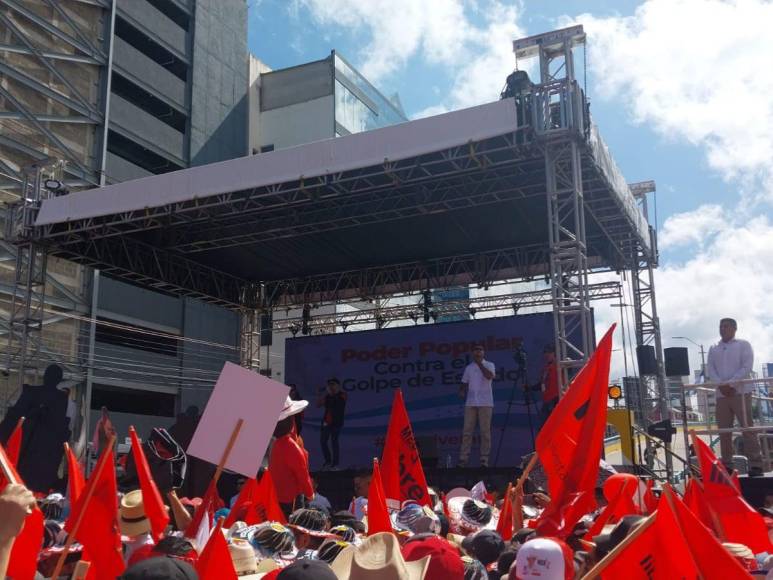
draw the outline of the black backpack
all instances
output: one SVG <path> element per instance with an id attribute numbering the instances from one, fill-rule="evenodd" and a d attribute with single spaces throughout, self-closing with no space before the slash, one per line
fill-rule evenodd
<path id="1" fill-rule="evenodd" d="M 181 447 L 164 428 L 153 428 L 148 439 L 143 442 L 142 446 L 150 468 L 152 476 L 162 494 L 174 489 L 181 487 L 186 475 L 187 458 L 185 453 Z M 137 472 L 132 453 L 129 453 L 126 466 L 126 474 L 123 485 L 138 484 Z"/>

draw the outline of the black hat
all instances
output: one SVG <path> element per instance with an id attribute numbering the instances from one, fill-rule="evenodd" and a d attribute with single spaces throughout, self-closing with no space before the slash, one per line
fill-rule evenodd
<path id="1" fill-rule="evenodd" d="M 189 564 L 180 560 L 166 557 L 157 557 L 144 560 L 130 567 L 118 578 L 121 580 L 198 580 L 199 576 L 193 567 Z"/>
<path id="2" fill-rule="evenodd" d="M 313 535 L 318 534 L 326 535 L 330 523 L 326 513 L 320 510 L 308 508 L 302 508 L 294 511 L 289 518 L 288 525 L 295 530 Z"/>
<path id="3" fill-rule="evenodd" d="M 528 539 L 536 533 L 536 529 L 529 528 L 527 527 L 515 532 L 511 540 L 512 543 L 524 544 Z"/>
<path id="4" fill-rule="evenodd" d="M 348 541 L 329 539 L 324 541 L 317 551 L 317 558 L 329 564 L 333 562 L 340 552 L 351 544 Z"/>
<path id="5" fill-rule="evenodd" d="M 299 560 L 285 568 L 277 577 L 277 580 L 338 580 L 335 574 L 327 563 L 320 560 Z"/>
<path id="6" fill-rule="evenodd" d="M 623 541 L 636 525 L 645 519 L 644 516 L 632 515 L 626 515 L 620 521 L 608 534 L 602 534 L 593 537 L 593 541 L 596 545 L 597 556 L 604 556 L 621 542 Z"/>
<path id="7" fill-rule="evenodd" d="M 355 530 L 351 527 L 347 525 L 337 525 L 330 528 L 330 533 L 336 536 L 342 540 L 346 542 L 351 542 L 355 540 L 356 534 Z"/>
<path id="8" fill-rule="evenodd" d="M 357 533 L 365 533 L 365 527 L 363 523 L 357 519 L 353 512 L 343 510 L 332 513 L 331 520 L 331 526 L 345 525 L 353 528 Z"/>
<path id="9" fill-rule="evenodd" d="M 492 530 L 483 529 L 472 535 L 466 537 L 462 542 L 462 546 L 467 552 L 486 566 L 496 561 L 505 548 L 505 544 L 500 535 Z"/>
<path id="10" fill-rule="evenodd" d="M 513 549 L 507 549 L 498 556 L 496 569 L 499 574 L 503 576 L 507 574 L 516 558 L 517 554 L 517 550 Z"/>

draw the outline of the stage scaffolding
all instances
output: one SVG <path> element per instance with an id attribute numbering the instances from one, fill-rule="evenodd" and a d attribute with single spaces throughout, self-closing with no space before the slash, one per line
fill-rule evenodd
<path id="1" fill-rule="evenodd" d="M 637 344 L 654 343 L 660 376 L 654 377 L 650 399 L 667 408 L 652 268 L 658 263 L 653 230 L 593 124 L 585 94 L 575 78 L 573 50 L 586 42 L 581 25 L 518 41 L 513 45 L 519 59 L 537 55 L 541 79 L 517 95 L 489 104 L 363 133 L 67 195 L 33 204 L 25 199 L 22 210 L 33 217 L 15 237 L 17 245 L 30 240 L 46 253 L 98 268 L 103 274 L 155 290 L 192 297 L 242 313 L 242 360 L 246 366 L 259 366 L 261 320 L 274 311 L 328 303 L 377 302 L 391 296 L 466 285 L 488 288 L 504 281 L 546 280 L 548 288 L 486 300 L 478 298 L 448 307 L 499 310 L 518 304 L 544 305 L 554 312 L 556 349 L 563 387 L 594 350 L 590 299 L 619 297 L 619 284 L 589 284 L 589 273 L 630 271 L 634 280 Z M 411 319 L 417 307 L 394 306 L 333 315 L 317 322 L 322 329 L 335 330 L 356 322 Z M 288 329 L 298 321 L 275 321 Z"/>

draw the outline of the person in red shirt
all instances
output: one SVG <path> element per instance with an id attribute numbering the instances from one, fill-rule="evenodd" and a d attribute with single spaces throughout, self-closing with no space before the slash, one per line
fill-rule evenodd
<path id="1" fill-rule="evenodd" d="M 543 352 L 543 366 L 540 377 L 540 381 L 538 388 L 542 393 L 543 402 L 540 411 L 542 426 L 546 422 L 550 414 L 555 407 L 559 400 L 558 377 L 558 371 L 555 356 L 555 349 L 553 345 L 546 345 Z"/>
<path id="2" fill-rule="evenodd" d="M 295 401 L 287 397 L 284 408 L 278 418 L 274 433 L 275 440 L 270 453 L 269 466 L 276 490 L 278 500 L 282 509 L 287 516 L 295 509 L 306 506 L 304 501 L 314 499 L 314 490 L 309 472 L 308 455 L 299 437 L 295 431 L 295 421 L 294 416 L 302 411 L 308 404 L 307 400 Z"/>

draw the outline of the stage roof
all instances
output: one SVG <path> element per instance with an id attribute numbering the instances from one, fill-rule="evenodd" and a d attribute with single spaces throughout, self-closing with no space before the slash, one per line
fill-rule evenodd
<path id="1" fill-rule="evenodd" d="M 245 287 L 266 286 L 273 302 L 301 303 L 471 283 L 483 284 L 500 279 L 539 275 L 548 270 L 548 226 L 543 143 L 529 125 L 519 124 L 516 100 L 509 99 L 367 132 L 122 183 L 44 200 L 35 223 L 35 235 L 56 255 L 99 268 L 108 274 L 131 282 L 232 307 L 246 302 Z M 631 245 L 650 251 L 650 233 L 645 219 L 593 126 L 581 142 L 588 253 L 592 267 L 622 268 L 631 257 Z"/>

